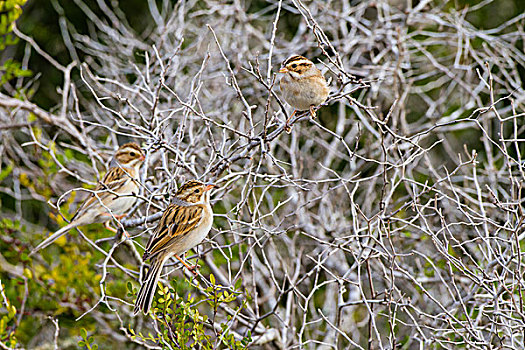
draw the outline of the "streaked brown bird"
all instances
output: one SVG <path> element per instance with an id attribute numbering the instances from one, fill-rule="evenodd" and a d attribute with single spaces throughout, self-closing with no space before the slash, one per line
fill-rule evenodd
<path id="1" fill-rule="evenodd" d="M 293 116 L 298 111 L 310 110 L 312 118 L 315 118 L 315 107 L 325 102 L 329 94 L 329 88 L 326 80 L 319 69 L 315 66 L 313 62 L 302 56 L 298 55 L 293 55 L 284 61 L 282 67 L 278 72 L 284 74 L 280 81 L 280 87 L 285 101 L 294 108 L 292 115 L 286 120 L 286 127 Z"/>
<path id="2" fill-rule="evenodd" d="M 31 251 L 31 255 L 51 244 L 57 239 L 72 229 L 76 227 L 94 223 L 101 223 L 105 222 L 105 227 L 116 233 L 115 229 L 108 226 L 109 222 L 112 218 L 121 219 L 133 206 L 136 202 L 139 189 L 137 178 L 139 170 L 145 159 L 143 152 L 139 146 L 135 143 L 127 143 L 119 147 L 114 156 L 114 161 L 115 165 L 111 167 L 89 197 L 80 206 L 68 225 L 63 227 L 47 238 Z"/>
<path id="3" fill-rule="evenodd" d="M 178 255 L 200 244 L 211 229 L 213 218 L 213 213 L 210 203 L 210 190 L 216 185 L 210 184 L 205 184 L 199 181 L 191 180 L 182 185 L 177 192 L 173 201 L 165 210 L 153 234 L 150 238 L 143 256 L 143 260 L 150 259 L 150 265 L 137 296 L 134 311 L 134 315 L 142 311 L 145 315 L 149 312 L 164 263 L 171 257 L 175 257 L 193 273 L 194 267 L 188 266 Z"/>

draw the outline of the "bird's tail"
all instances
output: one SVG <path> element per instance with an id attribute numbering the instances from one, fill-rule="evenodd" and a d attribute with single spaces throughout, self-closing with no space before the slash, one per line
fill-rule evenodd
<path id="1" fill-rule="evenodd" d="M 36 247 L 30 252 L 29 256 L 46 247 L 52 243 L 57 239 L 68 232 L 70 230 L 80 225 L 81 224 L 76 221 L 72 221 L 71 223 L 65 226 L 54 233 L 43 241 Z"/>
<path id="2" fill-rule="evenodd" d="M 152 259 L 151 266 L 147 273 L 145 278 L 137 295 L 137 298 L 135 304 L 134 313 L 135 315 L 142 311 L 146 315 L 150 309 L 156 289 L 158 281 L 160 277 L 162 269 L 166 260 L 165 256 L 159 256 Z"/>

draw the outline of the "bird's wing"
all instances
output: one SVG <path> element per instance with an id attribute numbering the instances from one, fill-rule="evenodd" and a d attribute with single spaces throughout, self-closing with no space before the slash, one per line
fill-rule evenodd
<path id="1" fill-rule="evenodd" d="M 203 205 L 182 206 L 177 204 L 171 204 L 165 211 L 154 233 L 149 239 L 143 259 L 145 260 L 154 256 L 163 251 L 169 249 L 187 234 L 198 226 L 202 218 L 203 212 Z"/>
<path id="2" fill-rule="evenodd" d="M 84 201 L 75 214 L 72 219 L 72 222 L 76 218 L 87 212 L 87 211 L 95 206 L 100 206 L 102 202 L 105 206 L 108 199 L 116 192 L 116 193 L 130 181 L 134 181 L 132 177 L 132 173 L 129 169 L 125 170 L 120 167 L 111 167 L 103 178 L 97 185 L 90 196 Z"/>

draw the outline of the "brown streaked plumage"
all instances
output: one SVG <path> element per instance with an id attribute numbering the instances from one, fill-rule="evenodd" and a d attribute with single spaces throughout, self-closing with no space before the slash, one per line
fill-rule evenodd
<path id="1" fill-rule="evenodd" d="M 284 100 L 294 108 L 294 111 L 287 121 L 287 125 L 294 114 L 298 111 L 310 110 L 312 117 L 315 117 L 315 107 L 325 102 L 329 94 L 329 88 L 326 80 L 319 69 L 308 59 L 299 55 L 293 55 L 283 62 L 283 66 L 278 72 L 284 74 L 280 81 L 280 88 L 283 94 Z"/>
<path id="2" fill-rule="evenodd" d="M 213 217 L 213 213 L 209 201 L 209 190 L 215 186 L 193 180 L 187 182 L 180 187 L 176 194 L 176 201 L 167 207 L 160 220 L 157 227 L 148 242 L 142 260 L 150 259 L 151 263 L 137 296 L 134 311 L 134 315 L 142 311 L 146 315 L 151 306 L 159 278 L 166 261 L 173 256 L 183 263 L 187 268 L 193 271 L 178 255 L 198 245 L 208 233 L 211 228 Z"/>
<path id="3" fill-rule="evenodd" d="M 73 228 L 93 223 L 98 223 L 107 222 L 114 217 L 116 218 L 121 217 L 136 203 L 139 186 L 136 180 L 140 166 L 143 164 L 145 158 L 143 152 L 137 144 L 133 143 L 128 143 L 121 146 L 115 154 L 114 158 L 116 165 L 110 168 L 103 178 L 95 188 L 92 193 L 80 206 L 69 224 L 57 231 L 46 239 L 33 249 L 30 255 L 46 247 Z"/>
<path id="4" fill-rule="evenodd" d="M 291 56 L 283 62 L 283 66 L 285 67 L 290 63 L 295 61 L 306 60 L 308 60 L 305 57 L 300 55 L 295 54 Z"/>

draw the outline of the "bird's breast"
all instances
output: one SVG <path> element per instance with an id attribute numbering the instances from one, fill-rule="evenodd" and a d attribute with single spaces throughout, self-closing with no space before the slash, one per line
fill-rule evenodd
<path id="1" fill-rule="evenodd" d="M 213 213 L 210 205 L 208 203 L 204 208 L 204 209 L 201 221 L 198 225 L 192 232 L 188 233 L 187 239 L 184 243 L 183 251 L 186 251 L 196 246 L 202 242 L 209 232 L 212 226 L 213 220 Z"/>
<path id="2" fill-rule="evenodd" d="M 284 100 L 294 108 L 301 111 L 304 110 L 308 110 L 312 105 L 315 106 L 324 102 L 328 95 L 329 90 L 324 77 L 320 76 L 305 77 L 300 79 L 295 79 L 286 74 L 280 79 L 280 88 L 283 94 Z"/>

